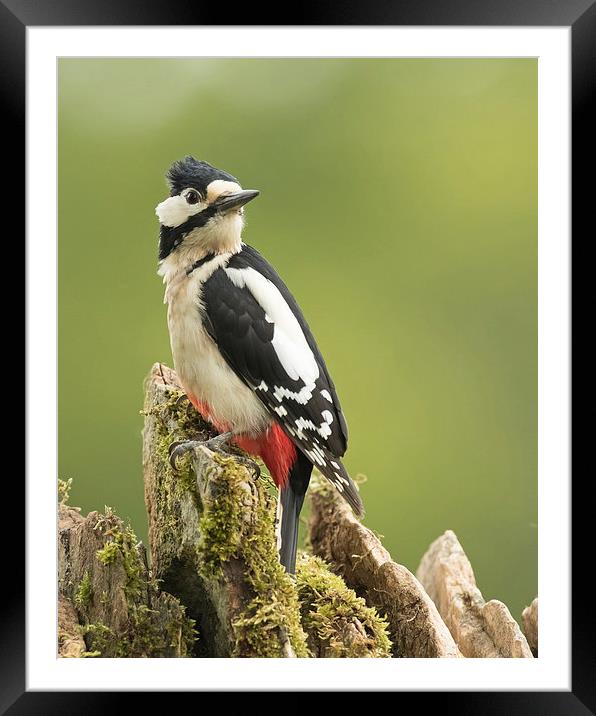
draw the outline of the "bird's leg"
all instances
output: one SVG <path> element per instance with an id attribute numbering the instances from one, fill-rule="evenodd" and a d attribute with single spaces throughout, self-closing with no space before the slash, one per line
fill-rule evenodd
<path id="1" fill-rule="evenodd" d="M 235 460 L 249 468 L 254 472 L 255 479 L 259 477 L 261 473 L 259 465 L 253 460 L 249 458 L 225 449 L 230 447 L 230 441 L 233 436 L 233 432 L 226 432 L 204 441 L 196 440 L 175 441 L 170 444 L 169 449 L 169 459 L 171 467 L 175 472 L 177 469 L 177 459 L 189 451 L 199 447 L 205 447 L 214 452 L 234 457 Z"/>

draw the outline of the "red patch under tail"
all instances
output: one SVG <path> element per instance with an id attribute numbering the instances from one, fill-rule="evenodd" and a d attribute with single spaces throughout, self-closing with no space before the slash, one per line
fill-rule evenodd
<path id="1" fill-rule="evenodd" d="M 287 484 L 290 470 L 296 461 L 297 453 L 295 445 L 277 423 L 273 423 L 267 431 L 256 438 L 240 435 L 235 437 L 234 441 L 240 448 L 253 455 L 259 456 L 267 467 L 276 485 L 281 488 Z M 227 432 L 231 429 L 228 424 L 218 421 L 211 416 L 209 406 L 200 402 L 193 393 L 187 392 L 187 396 L 195 408 L 221 433 Z"/>
<path id="2" fill-rule="evenodd" d="M 296 460 L 297 454 L 295 445 L 277 423 L 273 423 L 267 431 L 257 438 L 251 438 L 243 435 L 237 436 L 234 440 L 237 445 L 250 454 L 260 456 L 267 467 L 276 485 L 281 488 L 287 484 L 290 470 Z"/>

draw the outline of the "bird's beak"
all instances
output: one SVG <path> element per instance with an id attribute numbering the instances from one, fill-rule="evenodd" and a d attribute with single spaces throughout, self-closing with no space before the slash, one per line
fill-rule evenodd
<path id="1" fill-rule="evenodd" d="M 260 192 L 257 190 L 245 190 L 232 194 L 226 195 L 216 200 L 213 205 L 217 209 L 218 213 L 225 213 L 233 209 L 240 208 L 258 196 Z"/>

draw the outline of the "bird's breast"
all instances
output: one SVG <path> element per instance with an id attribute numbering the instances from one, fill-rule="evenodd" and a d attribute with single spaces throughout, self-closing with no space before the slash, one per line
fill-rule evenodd
<path id="1" fill-rule="evenodd" d="M 183 388 L 207 408 L 209 418 L 220 427 L 224 426 L 234 432 L 255 436 L 267 430 L 272 421 L 263 405 L 252 390 L 237 376 L 224 359 L 218 347 L 206 330 L 203 323 L 204 309 L 201 298 L 202 284 L 222 262 L 216 259 L 214 268 L 207 265 L 188 275 L 172 277 L 166 288 L 167 318 L 174 366 Z"/>

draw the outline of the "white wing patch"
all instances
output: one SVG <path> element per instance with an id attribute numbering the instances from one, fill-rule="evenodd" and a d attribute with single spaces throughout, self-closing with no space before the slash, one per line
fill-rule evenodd
<path id="1" fill-rule="evenodd" d="M 303 386 L 299 392 L 294 392 L 284 387 L 275 386 L 274 391 L 274 397 L 281 403 L 284 397 L 288 399 L 291 399 L 300 404 L 304 405 L 311 399 L 315 386 L 314 382 Z"/>
<path id="2" fill-rule="evenodd" d="M 332 432 L 330 426 L 333 421 L 333 415 L 328 411 L 326 410 L 322 412 L 323 421 L 318 428 L 311 420 L 300 417 L 294 421 L 297 429 L 297 434 L 300 439 L 304 439 L 303 430 L 311 430 L 317 432 L 322 438 L 326 439 Z"/>
<path id="3" fill-rule="evenodd" d="M 265 312 L 267 317 L 274 325 L 272 344 L 279 360 L 289 377 L 294 380 L 301 379 L 309 389 L 304 393 L 302 389 L 299 394 L 288 392 L 287 398 L 295 398 L 299 402 L 306 403 L 311 397 L 314 383 L 319 376 L 319 368 L 298 321 L 275 285 L 264 276 L 250 267 L 240 269 L 232 268 L 224 269 L 230 280 L 239 288 L 247 287 Z"/>

